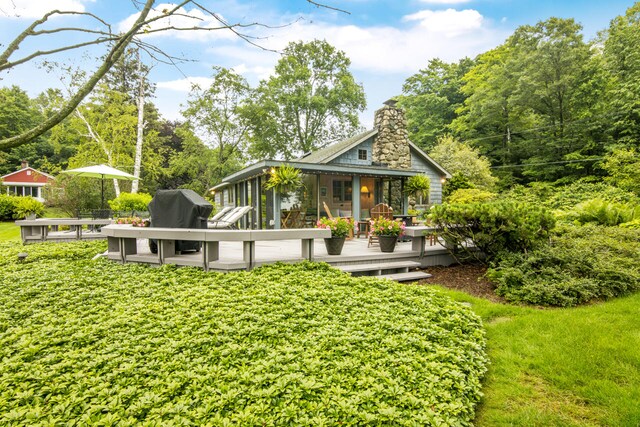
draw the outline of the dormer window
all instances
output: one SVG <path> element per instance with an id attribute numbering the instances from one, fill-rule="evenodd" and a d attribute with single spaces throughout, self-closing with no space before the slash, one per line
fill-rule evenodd
<path id="1" fill-rule="evenodd" d="M 368 153 L 366 149 L 359 149 L 358 152 L 358 159 L 361 160 L 367 160 L 368 158 Z"/>

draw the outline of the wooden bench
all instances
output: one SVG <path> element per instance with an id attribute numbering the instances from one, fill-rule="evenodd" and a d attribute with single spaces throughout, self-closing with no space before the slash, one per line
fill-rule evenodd
<path id="1" fill-rule="evenodd" d="M 314 260 L 314 239 L 319 238 L 326 238 L 331 237 L 331 230 L 325 229 L 252 230 L 196 229 L 141 227 L 134 227 L 127 225 L 110 225 L 102 228 L 102 232 L 108 239 L 108 258 L 114 260 L 122 262 L 143 262 L 155 264 L 174 264 L 200 267 L 207 271 L 211 268 L 211 263 L 220 260 L 220 242 L 243 242 L 243 260 L 244 268 L 251 269 L 256 265 L 256 241 L 301 240 L 301 257 L 310 261 Z M 176 253 L 175 246 L 175 240 L 202 242 L 202 248 L 199 256 L 182 256 Z M 137 254 L 137 239 L 153 239 L 157 241 L 158 250 L 157 254 Z"/>
<path id="2" fill-rule="evenodd" d="M 31 220 L 19 220 L 15 222 L 20 228 L 21 236 L 23 244 L 35 243 L 46 241 L 66 241 L 81 240 L 104 239 L 105 237 L 99 232 L 100 228 L 113 223 L 114 221 L 110 219 L 88 219 L 66 218 L 42 218 Z M 68 231 L 63 231 L 59 228 L 68 228 Z"/>

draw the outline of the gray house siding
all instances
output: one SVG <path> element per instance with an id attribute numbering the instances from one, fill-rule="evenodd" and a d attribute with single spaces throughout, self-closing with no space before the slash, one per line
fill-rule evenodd
<path id="1" fill-rule="evenodd" d="M 364 166 L 371 166 L 372 162 L 372 152 L 373 140 L 369 139 L 346 152 L 329 162 L 333 164 L 342 164 Z M 367 150 L 367 160 L 359 160 L 359 150 Z"/>
<path id="2" fill-rule="evenodd" d="M 425 173 L 429 178 L 431 182 L 430 197 L 430 203 L 434 204 L 438 204 L 442 203 L 442 183 L 441 181 L 442 177 L 439 171 L 437 171 L 422 158 L 416 154 L 414 150 L 411 150 L 411 169 Z"/>

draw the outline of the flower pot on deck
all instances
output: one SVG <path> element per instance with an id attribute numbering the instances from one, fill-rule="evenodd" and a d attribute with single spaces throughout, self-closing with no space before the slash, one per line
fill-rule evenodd
<path id="1" fill-rule="evenodd" d="M 397 236 L 387 235 L 380 235 L 379 237 L 378 235 L 380 250 L 381 248 L 381 252 L 394 252 L 394 251 L 398 237 Z"/>
<path id="2" fill-rule="evenodd" d="M 345 240 L 345 237 L 332 237 L 330 238 L 325 238 L 324 240 L 326 248 L 328 255 L 340 255 L 342 251 Z"/>

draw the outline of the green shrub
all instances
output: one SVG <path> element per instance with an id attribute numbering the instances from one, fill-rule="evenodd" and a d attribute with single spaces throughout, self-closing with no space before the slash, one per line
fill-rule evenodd
<path id="1" fill-rule="evenodd" d="M 14 219 L 15 210 L 16 202 L 18 197 L 4 194 L 0 194 L 0 220 L 7 221 L 5 220 L 10 220 Z"/>
<path id="2" fill-rule="evenodd" d="M 188 268 L 123 265 L 103 259 L 92 261 L 90 257 L 105 250 L 106 243 L 75 243 L 28 245 L 28 258 L 20 264 L 15 255 L 26 248 L 0 244 L 0 426 L 35 425 L 372 425 L 471 426 L 486 366 L 485 335 L 479 318 L 468 308 L 427 287 L 404 285 L 374 278 L 355 278 L 322 264 L 272 265 L 246 272 L 219 274 Z"/>
<path id="3" fill-rule="evenodd" d="M 484 202 L 495 199 L 498 196 L 494 193 L 479 189 L 458 189 L 451 194 L 447 199 L 447 203 L 454 204 L 460 204 L 479 203 Z"/>
<path id="4" fill-rule="evenodd" d="M 459 189 L 470 189 L 475 188 L 475 185 L 470 181 L 468 177 L 459 172 L 454 172 L 452 177 L 445 181 L 442 189 L 443 193 L 443 197 L 446 198 L 455 191 Z"/>
<path id="5" fill-rule="evenodd" d="M 620 224 L 620 227 L 623 228 L 636 229 L 640 229 L 640 219 L 634 219 L 634 220 Z"/>
<path id="6" fill-rule="evenodd" d="M 456 256 L 460 261 L 462 257 L 471 257 L 479 261 L 488 262 L 502 252 L 511 252 L 522 253 L 532 249 L 540 243 L 548 239 L 548 233 L 555 225 L 555 220 L 552 214 L 545 209 L 538 206 L 522 203 L 503 201 L 471 204 L 445 204 L 438 206 L 434 206 L 431 210 L 430 218 L 433 224 L 441 229 L 438 233 L 452 249 L 459 252 Z M 467 246 L 471 243 L 472 247 Z"/>
<path id="7" fill-rule="evenodd" d="M 640 206 L 634 206 L 626 204 L 607 201 L 600 199 L 594 199 L 579 204 L 566 215 L 568 219 L 572 220 L 579 224 L 593 223 L 599 225 L 614 226 L 631 221 L 640 217 Z"/>
<path id="8" fill-rule="evenodd" d="M 23 219 L 29 215 L 36 214 L 34 215 L 41 216 L 44 212 L 45 208 L 43 204 L 34 198 L 30 196 L 22 197 L 16 197 L 15 203 L 14 216 L 15 219 Z"/>
<path id="9" fill-rule="evenodd" d="M 115 199 L 107 201 L 112 210 L 121 212 L 140 211 L 146 211 L 148 205 L 152 198 L 151 194 L 143 193 L 126 193 L 120 193 L 120 195 Z"/>
<path id="10" fill-rule="evenodd" d="M 565 227 L 552 237 L 552 244 L 541 246 L 526 254 L 503 254 L 486 275 L 497 284 L 496 293 L 513 302 L 549 306 L 572 306 L 589 302 L 595 299 L 610 298 L 640 290 L 640 266 L 638 262 L 638 253 L 640 253 L 640 234 L 638 230 L 589 225 L 580 227 Z"/>
<path id="11" fill-rule="evenodd" d="M 585 180 L 581 180 L 567 185 L 557 186 L 547 183 L 533 183 L 528 186 L 517 185 L 512 187 L 510 190 L 501 194 L 502 199 L 540 204 L 550 209 L 568 210 L 573 208 L 580 203 L 597 198 L 610 202 L 640 204 L 640 199 L 632 193 L 602 182 L 590 182 Z"/>

